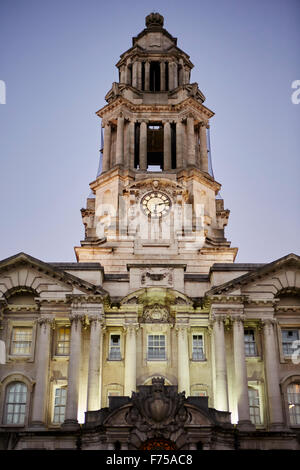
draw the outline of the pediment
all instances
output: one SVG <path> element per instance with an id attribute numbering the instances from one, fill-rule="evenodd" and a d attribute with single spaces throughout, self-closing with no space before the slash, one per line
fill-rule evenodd
<path id="1" fill-rule="evenodd" d="M 24 253 L 20 253 L 4 260 L 0 261 L 0 299 L 7 299 L 12 295 L 25 291 L 34 293 L 42 299 L 44 298 L 49 300 L 62 299 L 71 294 L 84 295 L 107 295 L 106 291 L 101 287 L 96 286 L 87 282 L 53 266 Z"/>
<path id="2" fill-rule="evenodd" d="M 286 256 L 260 267 L 256 270 L 238 277 L 219 286 L 215 286 L 206 293 L 206 297 L 217 296 L 232 296 L 236 295 L 247 296 L 251 299 L 270 300 L 278 296 L 282 293 L 299 292 L 300 286 L 300 257 L 292 253 Z"/>

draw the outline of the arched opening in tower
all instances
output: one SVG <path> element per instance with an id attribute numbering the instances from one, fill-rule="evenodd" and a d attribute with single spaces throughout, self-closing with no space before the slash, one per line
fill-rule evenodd
<path id="1" fill-rule="evenodd" d="M 151 61 L 150 66 L 150 91 L 160 91 L 160 63 L 155 61 Z"/>
<path id="2" fill-rule="evenodd" d="M 163 167 L 163 143 L 164 135 L 162 123 L 152 123 L 148 126 L 147 133 L 147 166 L 150 171 L 162 171 Z"/>

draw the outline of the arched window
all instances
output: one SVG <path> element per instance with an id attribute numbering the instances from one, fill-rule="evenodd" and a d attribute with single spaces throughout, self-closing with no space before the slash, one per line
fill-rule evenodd
<path id="1" fill-rule="evenodd" d="M 291 425 L 300 425 L 300 384 L 298 383 L 293 383 L 288 386 L 287 389 L 288 407 L 290 422 Z"/>
<path id="2" fill-rule="evenodd" d="M 15 382 L 8 385 L 6 394 L 5 407 L 5 424 L 15 424 L 17 425 L 24 424 L 26 415 L 27 393 L 27 387 L 24 383 L 20 382 Z"/>

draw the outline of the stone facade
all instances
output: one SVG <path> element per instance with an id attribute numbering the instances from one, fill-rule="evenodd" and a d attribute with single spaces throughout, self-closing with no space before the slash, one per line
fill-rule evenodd
<path id="1" fill-rule="evenodd" d="M 90 185 L 92 193 L 81 212 L 86 236 L 75 249 L 77 263 L 45 263 L 22 252 L 0 262 L 0 447 L 10 449 L 205 449 L 300 449 L 300 257 L 292 253 L 269 264 L 243 264 L 234 262 L 238 248 L 232 248 L 223 231 L 230 215 L 219 195 L 220 186 L 210 169 L 207 130 L 214 113 L 204 105 L 205 98 L 197 83 L 190 83 L 191 62 L 189 56 L 177 47 L 177 40 L 163 28 L 163 16 L 152 13 L 146 17 L 146 27 L 133 41 L 132 46 L 118 61 L 119 80 L 106 95 L 107 105 L 97 112 L 104 129 L 104 145 L 102 151 L 102 171 Z"/>

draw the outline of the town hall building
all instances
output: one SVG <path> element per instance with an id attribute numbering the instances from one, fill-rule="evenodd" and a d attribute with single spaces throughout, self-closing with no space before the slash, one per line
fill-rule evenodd
<path id="1" fill-rule="evenodd" d="M 90 195 L 81 211 L 85 237 L 75 248 L 76 262 L 44 262 L 22 252 L 0 262 L 0 449 L 169 450 L 300 449 L 300 257 L 292 253 L 267 264 L 235 263 L 237 250 L 224 235 L 230 213 L 220 195 L 221 184 L 215 180 L 211 162 L 209 128 L 214 115 L 197 83 L 191 83 L 192 61 L 178 46 L 177 41 L 164 27 L 164 19 L 158 12 L 146 16 L 146 26 L 132 41 L 132 45 L 118 60 L 119 79 L 107 93 L 105 106 L 97 112 L 104 132 L 100 169 L 95 180 L 90 183 Z"/>

